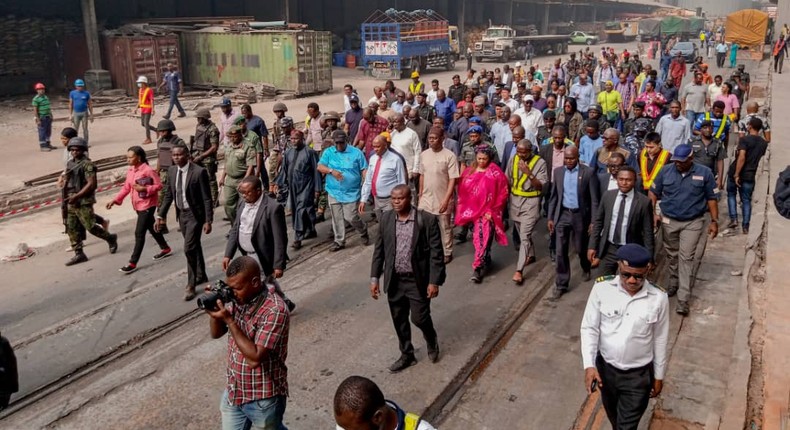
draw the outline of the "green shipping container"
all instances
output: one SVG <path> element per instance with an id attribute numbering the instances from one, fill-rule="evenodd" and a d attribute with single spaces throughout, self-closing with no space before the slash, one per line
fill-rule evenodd
<path id="1" fill-rule="evenodd" d="M 181 34 L 184 71 L 187 84 L 196 86 L 235 87 L 242 83 L 267 83 L 276 87 L 278 91 L 292 92 L 297 95 L 325 92 L 332 89 L 332 41 L 331 32 L 300 30 L 229 32 L 216 27 L 192 32 L 185 32 Z"/>
<path id="2" fill-rule="evenodd" d="M 689 20 L 683 17 L 675 16 L 666 16 L 661 22 L 661 32 L 662 36 L 677 35 L 685 34 L 689 33 Z"/>

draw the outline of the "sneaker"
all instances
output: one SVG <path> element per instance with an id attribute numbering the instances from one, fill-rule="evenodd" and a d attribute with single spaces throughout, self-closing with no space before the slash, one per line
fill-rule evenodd
<path id="1" fill-rule="evenodd" d="M 110 254 L 115 254 L 118 248 L 117 235 L 118 234 L 111 234 L 108 240 L 109 250 Z"/>
<path id="2" fill-rule="evenodd" d="M 167 248 L 162 250 L 160 250 L 162 251 L 154 256 L 153 255 L 153 260 L 158 261 L 163 259 L 173 254 L 171 248 Z"/>
<path id="3" fill-rule="evenodd" d="M 179 119 L 180 118 L 186 117 L 186 113 L 184 112 L 180 112 L 178 115 Z"/>
<path id="4" fill-rule="evenodd" d="M 738 223 L 737 219 L 731 219 L 727 226 L 728 229 L 734 229 L 738 227 Z"/>
<path id="5" fill-rule="evenodd" d="M 391 373 L 397 373 L 411 366 L 416 364 L 417 362 L 416 358 L 412 355 L 403 355 L 388 368 Z"/>
<path id="6" fill-rule="evenodd" d="M 474 270 L 472 276 L 470 277 L 470 281 L 471 281 L 478 284 L 482 282 L 482 270 L 478 268 Z"/>
<path id="7" fill-rule="evenodd" d="M 43 146 L 41 146 L 40 149 L 41 152 L 50 152 L 52 151 L 51 147 Z"/>
<path id="8" fill-rule="evenodd" d="M 125 274 L 129 274 L 134 272 L 137 270 L 137 266 L 132 263 L 130 263 L 125 266 L 119 269 L 119 271 Z"/>
<path id="9" fill-rule="evenodd" d="M 78 264 L 84 262 L 88 261 L 88 258 L 82 251 L 75 253 L 75 255 L 69 260 L 65 263 L 66 266 L 70 266 Z"/>

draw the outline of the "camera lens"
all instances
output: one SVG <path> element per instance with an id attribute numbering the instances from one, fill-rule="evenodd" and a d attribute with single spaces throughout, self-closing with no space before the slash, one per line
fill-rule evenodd
<path id="1" fill-rule="evenodd" d="M 211 311 L 216 310 L 217 307 L 216 302 L 219 297 L 219 293 L 211 291 L 202 295 L 197 298 L 197 304 L 200 309 L 207 310 Z"/>

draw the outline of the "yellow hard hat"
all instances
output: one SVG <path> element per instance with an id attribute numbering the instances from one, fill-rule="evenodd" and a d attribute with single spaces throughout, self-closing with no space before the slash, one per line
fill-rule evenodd
<path id="1" fill-rule="evenodd" d="M 413 71 L 411 74 L 411 79 L 419 78 L 420 76 L 419 72 L 417 71 Z"/>

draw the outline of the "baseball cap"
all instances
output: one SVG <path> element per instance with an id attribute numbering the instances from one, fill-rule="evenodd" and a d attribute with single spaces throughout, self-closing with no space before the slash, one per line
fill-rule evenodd
<path id="1" fill-rule="evenodd" d="M 219 106 L 231 106 L 232 103 L 230 98 L 226 97 L 223 97 L 221 101 L 218 105 Z"/>
<path id="2" fill-rule="evenodd" d="M 530 102 L 534 102 L 534 97 L 531 95 L 528 94 L 523 97 L 523 101 L 525 102 L 529 101 Z"/>
<path id="3" fill-rule="evenodd" d="M 676 147 L 670 160 L 673 161 L 686 161 L 691 155 L 693 151 L 691 145 L 683 144 Z"/>
<path id="4" fill-rule="evenodd" d="M 345 142 L 348 140 L 348 136 L 346 132 L 338 129 L 338 130 L 333 131 L 332 136 L 332 140 L 336 143 L 340 143 Z"/>

